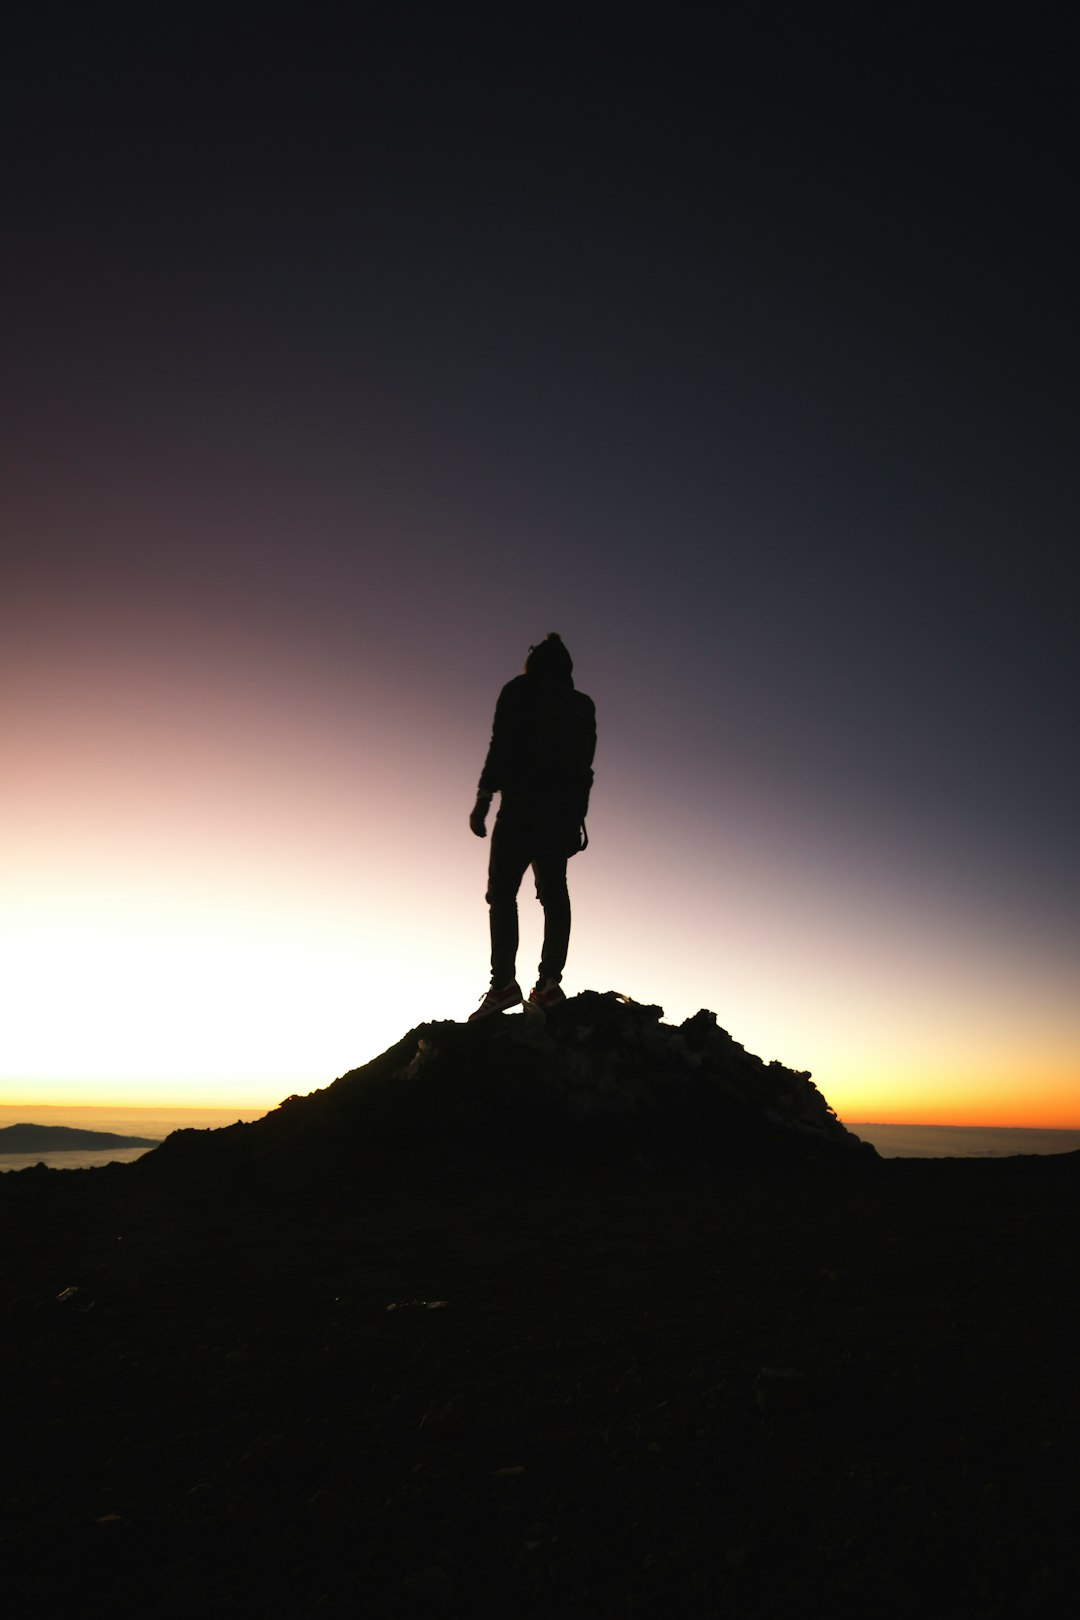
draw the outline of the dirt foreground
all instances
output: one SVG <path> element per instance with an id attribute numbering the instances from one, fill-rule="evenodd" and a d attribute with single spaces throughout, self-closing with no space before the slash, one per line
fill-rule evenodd
<path id="1" fill-rule="evenodd" d="M 143 1615 L 512 1616 L 1054 1615 L 1070 1612 L 1077 1588 L 1080 1431 L 1077 1373 L 1080 1162 L 1061 1159 L 905 1162 L 684 1176 L 647 1172 L 439 1177 L 267 1193 L 182 1174 L 139 1178 L 137 1165 L 1 1176 L 4 1440 L 3 1590 L 17 1614 Z"/>

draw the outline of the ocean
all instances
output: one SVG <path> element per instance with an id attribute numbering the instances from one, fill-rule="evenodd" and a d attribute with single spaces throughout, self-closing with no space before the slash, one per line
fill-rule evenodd
<path id="1" fill-rule="evenodd" d="M 887 1158 L 1000 1157 L 1023 1154 L 1061 1154 L 1080 1150 L 1080 1130 L 846 1122 L 849 1129 Z M 0 1105 L 0 1127 L 21 1123 L 75 1127 L 162 1140 L 172 1131 L 185 1128 L 214 1129 L 262 1117 L 268 1110 L 53 1106 L 25 1105 Z M 150 1149 L 134 1148 L 100 1152 L 0 1153 L 0 1172 L 24 1169 L 40 1162 L 52 1168 L 86 1168 L 112 1162 L 132 1162 Z"/>
<path id="2" fill-rule="evenodd" d="M 872 1144 L 881 1156 L 886 1158 L 1003 1157 L 1018 1155 L 1052 1155 L 1080 1150 L 1080 1129 L 1012 1128 L 852 1122 L 844 1121 L 846 1127 L 861 1139 Z"/>

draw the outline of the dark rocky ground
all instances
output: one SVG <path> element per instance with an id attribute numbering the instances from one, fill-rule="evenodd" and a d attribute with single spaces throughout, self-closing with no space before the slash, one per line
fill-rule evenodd
<path id="1" fill-rule="evenodd" d="M 333 1087 L 236 1133 L 190 1133 L 134 1165 L 1 1176 L 4 1514 L 0 1590 L 18 1613 L 138 1614 L 659 1616 L 684 1615 L 1060 1615 L 1075 1607 L 1080 1486 L 1077 1281 L 1080 1238 L 1077 1158 L 885 1163 L 857 1152 L 751 1153 L 688 1156 L 686 1168 L 621 1137 L 620 1153 L 541 1152 L 469 1162 L 459 1140 L 442 1153 L 349 1144 Z M 342 1150 L 320 1174 L 313 1121 L 321 1109 Z M 410 1107 L 408 1039 L 372 1078 L 394 1074 Z M 311 1128 L 289 1176 L 271 1143 L 302 1136 L 300 1114 Z M 519 1031 L 461 1037 L 475 1044 L 549 1040 Z"/>

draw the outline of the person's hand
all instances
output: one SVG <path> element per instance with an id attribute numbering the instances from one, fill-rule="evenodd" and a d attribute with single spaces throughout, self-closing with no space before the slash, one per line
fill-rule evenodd
<path id="1" fill-rule="evenodd" d="M 469 826 L 475 836 L 482 838 L 486 836 L 486 818 L 491 802 L 490 795 L 479 794 L 469 817 Z"/>

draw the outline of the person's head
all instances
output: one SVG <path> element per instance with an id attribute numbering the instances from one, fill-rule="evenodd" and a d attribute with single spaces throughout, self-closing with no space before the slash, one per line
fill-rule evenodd
<path id="1" fill-rule="evenodd" d="M 573 661 L 558 633 L 550 633 L 543 641 L 530 648 L 524 667 L 525 673 L 544 679 L 570 683 L 572 677 Z"/>

